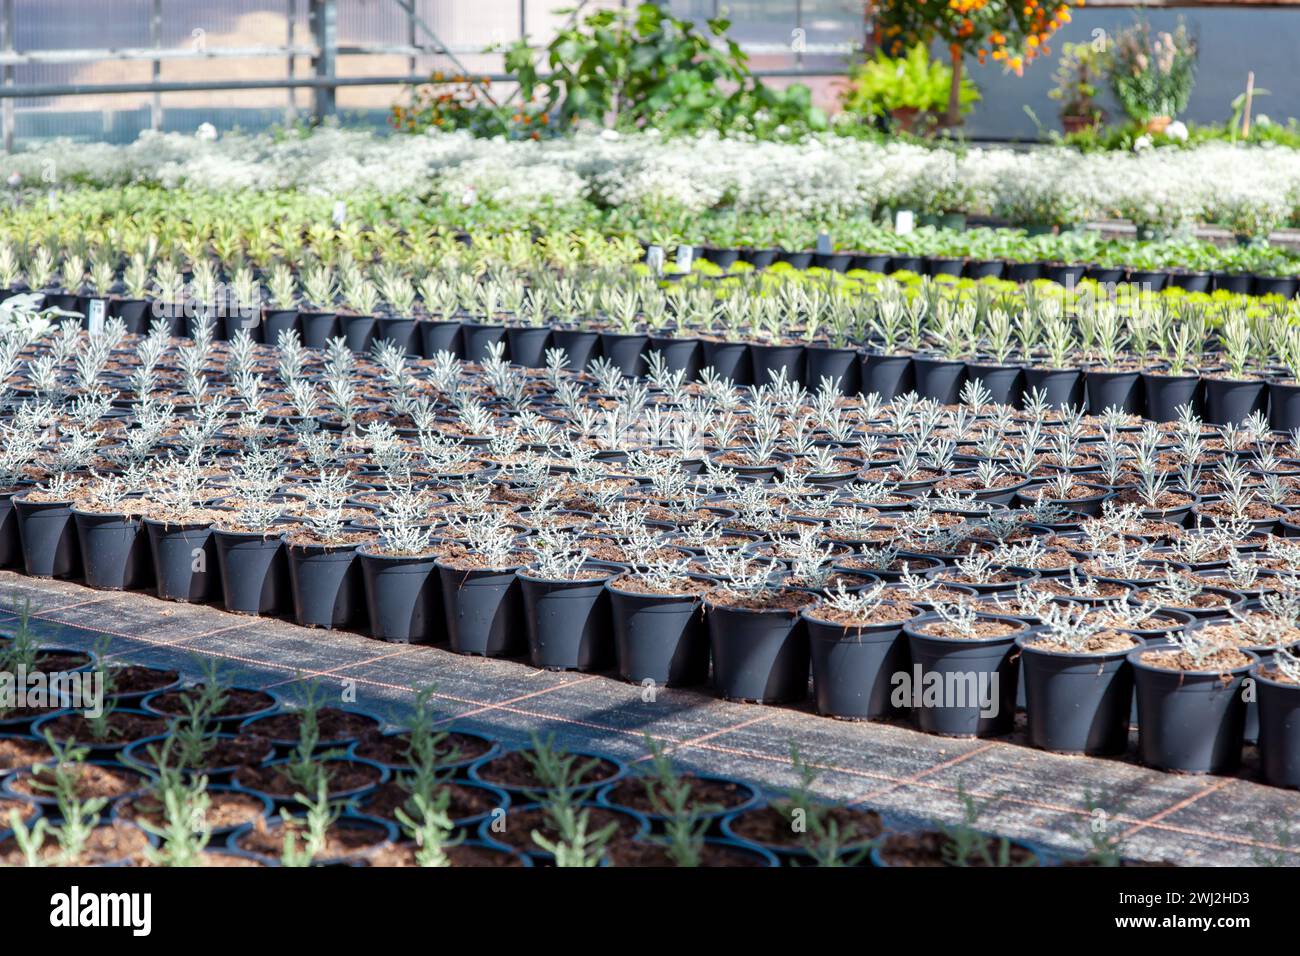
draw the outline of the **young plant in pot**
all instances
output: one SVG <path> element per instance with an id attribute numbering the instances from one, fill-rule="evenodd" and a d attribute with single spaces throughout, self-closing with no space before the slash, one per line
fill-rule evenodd
<path id="1" fill-rule="evenodd" d="M 52 760 L 33 769 L 32 786 L 53 803 L 51 814 L 37 818 L 30 826 L 13 810 L 7 823 L 13 835 L 0 844 L 0 864 L 29 866 L 116 866 L 142 863 L 152 841 L 142 829 L 126 822 L 104 822 L 104 812 L 111 801 L 107 795 L 88 795 L 95 788 L 87 783 L 89 749 L 71 744 L 63 747 L 50 738 Z"/>
<path id="2" fill-rule="evenodd" d="M 1128 656 L 1135 672 L 1139 720 L 1139 756 L 1144 763 L 1155 768 L 1190 773 L 1231 773 L 1240 765 L 1246 709 L 1241 685 L 1258 656 L 1234 646 L 1220 644 L 1202 630 L 1190 629 L 1173 634 L 1169 644 L 1136 649 Z"/>
<path id="3" fill-rule="evenodd" d="M 250 615 L 275 615 L 287 607 L 291 596 L 283 535 L 289 529 L 281 523 L 285 508 L 284 499 L 277 497 L 285 479 L 283 456 L 277 449 L 253 445 L 246 448 L 230 474 L 234 493 L 233 510 L 225 511 L 212 527 L 226 610 Z"/>
<path id="4" fill-rule="evenodd" d="M 710 802 L 709 795 L 718 793 L 734 807 L 736 786 L 733 782 L 677 772 L 662 746 L 646 736 L 650 756 L 650 771 L 639 778 L 630 778 L 601 791 L 601 802 L 622 805 L 609 795 L 615 787 L 626 793 L 642 787 L 645 793 L 635 802 L 663 830 L 640 841 L 615 842 L 608 852 L 613 866 L 673 866 L 686 868 L 733 866 L 779 866 L 779 860 L 774 854 L 755 846 L 746 846 L 736 841 L 709 837 L 712 826 L 728 808 L 723 802 Z M 739 790 L 744 802 L 754 801 L 754 792 L 747 788 Z"/>
<path id="5" fill-rule="evenodd" d="M 1030 742 L 1035 746 L 1057 752 L 1099 755 L 1123 753 L 1127 749 L 1129 720 L 1133 689 L 1132 670 L 1127 659 L 1128 653 L 1143 642 L 1131 635 L 1107 629 L 1086 608 L 1055 604 L 1042 609 L 1042 630 L 1017 638 L 1023 655 L 1026 706 Z"/>
<path id="6" fill-rule="evenodd" d="M 16 511 L 26 573 L 33 577 L 66 578 L 81 576 L 82 561 L 73 512 L 74 505 L 83 483 L 81 473 L 93 456 L 98 440 L 93 433 L 75 428 L 60 435 L 54 450 L 41 462 L 47 478 L 30 490 L 13 496 L 12 501 Z"/>
<path id="7" fill-rule="evenodd" d="M 527 627 L 530 661 L 537 667 L 555 670 L 597 670 L 608 666 L 614 659 L 613 637 L 606 583 L 619 573 L 613 566 L 602 567 L 590 564 L 588 552 L 579 545 L 577 535 L 542 524 L 530 542 L 535 558 L 518 572 Z"/>
<path id="8" fill-rule="evenodd" d="M 774 584 L 772 575 L 779 569 L 775 562 L 752 561 L 745 553 L 708 548 L 706 552 L 708 569 L 720 582 L 703 597 L 713 662 L 715 688 L 725 698 L 762 703 L 781 703 L 807 698 L 810 655 L 807 628 L 799 613 L 819 600 L 815 593 Z"/>
<path id="9" fill-rule="evenodd" d="M 809 633 L 814 694 L 818 712 L 835 718 L 859 720 L 899 716 L 905 708 L 894 705 L 891 696 L 893 675 L 906 672 L 911 664 L 907 643 L 902 633 L 903 624 L 917 615 L 917 609 L 905 602 L 889 600 L 898 593 L 883 584 L 852 594 L 839 582 L 837 588 L 822 603 L 801 612 Z"/>
<path id="10" fill-rule="evenodd" d="M 618 671 L 621 677 L 632 682 L 666 686 L 688 686 L 706 682 L 709 670 L 709 643 L 703 615 L 701 595 L 709 589 L 705 582 L 689 576 L 690 560 L 665 559 L 652 561 L 609 581 L 610 609 Z M 634 536 L 631 545 L 632 550 L 645 554 Z"/>
<path id="11" fill-rule="evenodd" d="M 153 583 L 153 568 L 148 538 L 144 531 L 143 518 L 146 508 L 142 494 L 149 481 L 151 469 L 143 463 L 130 462 L 122 474 L 101 474 L 92 470 L 90 479 L 78 497 L 73 511 L 83 563 L 86 585 L 99 589 L 128 590 L 147 586 Z"/>
<path id="12" fill-rule="evenodd" d="M 521 656 L 528 650 L 523 600 L 517 573 L 529 560 L 529 555 L 520 548 L 518 529 L 510 525 L 506 512 L 492 510 L 453 519 L 447 536 L 456 538 L 461 546 L 443 549 L 436 561 L 450 649 L 458 653 L 497 657 Z"/>
<path id="13" fill-rule="evenodd" d="M 980 613 L 972 603 L 935 604 L 933 612 L 903 624 L 903 632 L 908 638 L 912 663 L 911 673 L 893 674 L 893 699 L 898 706 L 909 706 L 922 731 L 949 736 L 998 736 L 1011 732 L 1014 723 L 1017 677 L 1015 640 L 1027 627 L 1015 619 Z"/>
<path id="14" fill-rule="evenodd" d="M 1252 372 L 1257 344 L 1256 329 L 1244 310 L 1231 308 L 1225 311 L 1218 333 L 1219 342 L 1223 352 L 1224 367 L 1222 372 L 1203 374 L 1205 393 L 1205 421 L 1217 425 L 1239 424 L 1253 414 L 1263 412 L 1266 407 L 1268 396 L 1266 381 Z"/>
<path id="15" fill-rule="evenodd" d="M 1261 769 L 1265 781 L 1274 786 L 1300 788 L 1300 675 L 1300 645 L 1278 650 L 1259 664 L 1251 673 L 1255 679 L 1259 713 L 1258 741 Z"/>
<path id="16" fill-rule="evenodd" d="M 1156 314 L 1156 335 L 1161 363 L 1157 367 L 1144 369 L 1141 374 L 1146 407 L 1144 416 L 1156 422 L 1172 422 L 1180 419 L 1180 409 L 1199 410 L 1203 403 L 1203 380 L 1191 363 L 1204 348 L 1206 317 L 1204 309 L 1183 304 L 1176 310 L 1165 308 Z"/>
<path id="17" fill-rule="evenodd" d="M 365 592 L 357 550 L 375 539 L 372 533 L 351 528 L 348 523 L 348 502 L 353 486 L 351 475 L 345 470 L 331 470 L 322 466 L 313 481 L 299 487 L 304 497 L 298 524 L 285 534 L 285 546 L 295 619 L 301 627 L 346 628 L 360 622 L 366 613 Z"/>
<path id="18" fill-rule="evenodd" d="M 480 828 L 481 837 L 489 844 L 525 854 L 535 861 L 565 868 L 584 868 L 602 866 L 607 860 L 607 851 L 612 843 L 638 839 L 649 832 L 649 822 L 642 816 L 629 810 L 601 806 L 591 801 L 592 787 L 584 782 L 592 777 L 597 760 L 583 755 L 567 753 L 556 747 L 552 736 L 543 739 L 534 733 L 532 749 L 524 752 L 533 776 L 540 788 L 528 792 L 534 802 L 509 808 L 501 821 L 485 820 Z"/>
<path id="19" fill-rule="evenodd" d="M 435 565 L 436 554 L 433 529 L 429 524 L 429 501 L 411 486 L 400 487 L 383 501 L 379 515 L 379 536 L 377 541 L 365 544 L 358 549 L 365 589 L 371 637 L 401 643 L 425 643 L 434 638 L 443 622 L 439 583 Z M 390 475 L 390 485 L 401 481 Z"/>
<path id="20" fill-rule="evenodd" d="M 161 461 L 153 481 L 144 520 L 153 558 L 157 595 L 166 600 L 200 602 L 216 597 L 220 592 L 220 574 L 211 525 L 223 515 L 208 506 L 210 499 L 202 450 L 207 441 L 207 426 L 191 422 L 193 444 L 183 457 L 172 456 Z"/>
<path id="21" fill-rule="evenodd" d="M 1051 300 L 1027 300 L 1025 304 L 1025 314 L 1034 316 L 1038 337 L 1036 352 L 1040 350 L 1047 364 L 1032 363 L 1025 368 L 1026 392 L 1039 391 L 1048 405 L 1053 408 L 1082 407 L 1085 400 L 1083 374 L 1071 361 L 1078 341 L 1073 320 L 1065 314 L 1060 304 Z"/>
<path id="22" fill-rule="evenodd" d="M 885 834 L 870 853 L 875 866 L 951 867 L 1014 867 L 1047 865 L 1053 861 L 1042 851 L 1030 844 L 979 830 L 976 825 L 986 809 L 999 798 L 995 795 L 982 803 L 966 791 L 963 783 L 958 783 L 958 797 L 962 805 L 962 821 L 949 825 L 940 824 L 936 829 L 911 830 Z"/>
<path id="23" fill-rule="evenodd" d="M 724 836 L 741 844 L 770 852 L 784 862 L 822 867 L 837 867 L 862 865 L 874 844 L 885 830 L 886 822 L 879 812 L 868 808 L 830 802 L 816 792 L 817 768 L 804 759 L 797 745 L 790 741 L 791 767 L 797 782 L 780 797 L 754 807 L 744 808 L 724 816 L 721 827 Z"/>

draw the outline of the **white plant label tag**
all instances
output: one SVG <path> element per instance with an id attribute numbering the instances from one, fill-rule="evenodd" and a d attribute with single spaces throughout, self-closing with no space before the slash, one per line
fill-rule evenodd
<path id="1" fill-rule="evenodd" d="M 895 230 L 896 234 L 903 235 L 911 233 L 914 229 L 915 223 L 914 213 L 910 210 L 901 210 L 896 213 L 895 220 Z"/>
<path id="2" fill-rule="evenodd" d="M 651 245 L 646 252 L 646 262 L 656 275 L 661 275 L 663 271 L 665 259 L 665 255 L 663 247 L 656 245 Z"/>
<path id="3" fill-rule="evenodd" d="M 831 238 L 826 230 L 818 233 L 816 243 L 816 253 L 822 255 L 829 255 L 833 252 Z"/>
<path id="4" fill-rule="evenodd" d="M 676 265 L 678 270 L 684 272 L 689 272 L 693 261 L 694 251 L 694 246 L 687 244 L 682 244 L 677 247 L 676 260 Z"/>
<path id="5" fill-rule="evenodd" d="M 335 202 L 332 215 L 332 220 L 335 226 L 340 226 L 345 222 L 347 213 L 347 207 L 345 201 L 340 200 Z"/>
<path id="6" fill-rule="evenodd" d="M 88 330 L 90 335 L 103 335 L 106 313 L 106 301 L 101 299 L 91 299 L 89 303 L 88 318 Z"/>

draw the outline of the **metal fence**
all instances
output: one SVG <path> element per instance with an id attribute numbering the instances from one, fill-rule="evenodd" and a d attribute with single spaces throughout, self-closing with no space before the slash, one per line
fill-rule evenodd
<path id="1" fill-rule="evenodd" d="M 534 45 L 544 44 L 561 23 L 601 7 L 626 6 L 630 0 L 457 0 L 0 0 L 0 120 L 6 152 L 25 142 L 59 136 L 86 140 L 131 141 L 144 129 L 190 131 L 206 121 L 221 129 L 257 129 L 306 117 L 344 116 L 349 121 L 382 126 L 392 105 L 404 97 L 402 88 L 426 79 L 434 69 L 484 76 L 508 85 L 500 53 L 484 53 L 485 48 L 527 36 Z M 732 19 L 732 35 L 751 56 L 756 73 L 775 77 L 825 77 L 843 72 L 845 59 L 863 46 L 863 2 L 854 0 L 660 0 L 678 16 L 700 20 L 722 14 Z M 577 10 L 564 14 L 553 9 L 564 4 Z"/>

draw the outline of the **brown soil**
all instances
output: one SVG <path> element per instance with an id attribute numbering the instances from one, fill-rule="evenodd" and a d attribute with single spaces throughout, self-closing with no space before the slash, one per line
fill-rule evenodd
<path id="1" fill-rule="evenodd" d="M 803 846 L 809 834 L 797 832 L 786 817 L 775 806 L 764 806 L 743 812 L 731 822 L 732 832 L 739 837 L 764 846 L 795 847 Z M 847 807 L 832 807 L 824 811 L 827 819 L 837 823 L 842 842 L 849 845 L 855 845 L 874 839 L 882 833 L 883 825 L 880 815 L 876 811 Z"/>
<path id="2" fill-rule="evenodd" d="M 918 614 L 918 610 L 909 604 L 882 603 L 865 616 L 823 605 L 816 608 L 808 615 L 818 620 L 841 625 L 848 629 L 887 623 L 896 623 L 909 620 Z"/>
<path id="3" fill-rule="evenodd" d="M 535 807 L 523 809 L 511 809 L 506 813 L 504 830 L 491 834 L 494 840 L 518 850 L 538 851 L 542 848 L 533 839 L 533 832 L 537 831 L 548 840 L 554 842 L 560 838 L 560 834 L 551 824 L 544 809 Z M 612 823 L 616 824 L 616 831 L 610 842 L 625 841 L 637 834 L 640 827 L 636 818 L 601 807 L 584 808 L 588 815 L 587 833 L 595 833 Z"/>
<path id="4" fill-rule="evenodd" d="M 341 547 L 358 545 L 375 541 L 377 536 L 370 532 L 362 531 L 341 533 L 338 537 L 326 541 L 305 528 L 301 526 L 291 534 L 285 534 L 285 540 L 288 544 L 300 547 L 317 546 Z"/>
<path id="5" fill-rule="evenodd" d="M 40 669 L 47 672 L 64 671 L 74 671 L 88 664 L 91 659 L 88 655 L 76 652 L 50 651 L 37 652 L 36 661 Z"/>
<path id="6" fill-rule="evenodd" d="M 397 766 L 409 766 L 408 750 L 409 740 L 406 734 L 388 735 L 370 734 L 360 740 L 355 750 L 356 756 L 388 765 Z M 454 732 L 449 732 L 434 752 L 442 759 L 466 762 L 476 759 L 491 750 L 493 743 L 480 738 Z"/>
<path id="7" fill-rule="evenodd" d="M 491 760 L 477 769 L 477 776 L 484 782 L 502 786 L 535 790 L 543 790 L 544 786 L 534 773 L 526 751 L 510 751 Z M 609 760 L 578 755 L 574 763 L 574 770 L 579 784 L 583 786 L 593 786 L 610 779 L 619 771 L 617 765 Z"/>
<path id="8" fill-rule="evenodd" d="M 107 728 L 104 738 L 95 738 L 93 723 L 80 713 L 71 713 L 58 716 L 43 725 L 41 729 L 50 733 L 59 741 L 73 740 L 85 744 L 122 744 L 165 733 L 167 729 L 167 722 L 164 718 L 116 711 L 106 716 Z"/>
<path id="9" fill-rule="evenodd" d="M 226 853 L 206 851 L 202 855 L 203 867 L 226 868 L 231 867 L 262 868 L 267 864 L 252 858 Z"/>
<path id="10" fill-rule="evenodd" d="M 969 636 L 956 633 L 949 623 L 942 621 L 931 622 L 917 628 L 918 632 L 929 636 L 947 638 L 977 640 L 991 638 L 1002 637 L 1019 632 L 1025 628 L 1009 622 L 977 618 L 973 626 L 974 634 Z"/>
<path id="11" fill-rule="evenodd" d="M 1279 646 L 1286 647 L 1300 641 L 1300 628 L 1293 625 L 1289 626 L 1281 639 L 1266 645 L 1257 644 L 1252 638 L 1249 631 L 1236 620 L 1207 625 L 1199 633 L 1215 643 L 1230 647 L 1249 648 L 1264 646 Z M 1273 616 L 1263 613 L 1244 614 L 1247 619 L 1254 617 L 1269 619 Z"/>
<path id="12" fill-rule="evenodd" d="M 228 829 L 250 823 L 264 816 L 265 808 L 261 801 L 247 794 L 225 791 L 207 791 L 210 803 L 206 816 L 206 823 L 211 830 Z M 165 809 L 155 796 L 145 794 L 122 802 L 117 808 L 119 818 L 135 822 L 142 821 L 161 828 L 165 820 Z"/>
<path id="13" fill-rule="evenodd" d="M 690 774 L 682 774 L 681 779 L 690 786 L 691 804 L 698 807 L 709 806 L 726 810 L 742 805 L 750 799 L 751 791 L 734 782 L 703 778 Z M 651 778 L 629 777 L 614 784 L 606 796 L 610 802 L 646 814 L 659 813 L 650 797 L 647 788 L 659 789 L 657 782 Z"/>
<path id="14" fill-rule="evenodd" d="M 947 836 L 937 831 L 924 831 L 915 833 L 896 833 L 887 835 L 881 844 L 880 855 L 889 866 L 912 867 L 939 867 L 951 865 L 945 860 L 944 850 L 952 844 Z M 1009 861 L 1012 866 L 1032 864 L 1036 861 L 1035 855 L 1026 848 L 1011 844 L 1009 848 Z M 989 837 L 986 844 L 987 853 L 995 865 L 1000 856 L 1000 839 Z M 968 866 L 984 867 L 989 865 L 978 852 L 966 862 Z"/>
<path id="15" fill-rule="evenodd" d="M 1198 662 L 1184 651 L 1168 651 L 1152 650 L 1140 655 L 1140 660 L 1145 664 L 1167 670 L 1177 670 L 1193 672 L 1214 672 L 1225 673 L 1233 669 L 1249 665 L 1252 659 L 1237 649 L 1225 648 L 1214 652 Z"/>
<path id="16" fill-rule="evenodd" d="M 0 776 L 12 770 L 24 768 L 49 759 L 52 754 L 45 742 L 23 737 L 0 739 Z"/>
<path id="17" fill-rule="evenodd" d="M 1092 635 L 1086 640 L 1081 648 L 1072 648 L 1063 641 L 1051 640 L 1035 640 L 1032 645 L 1035 649 L 1058 653 L 1076 653 L 1101 654 L 1129 650 L 1141 643 L 1139 639 L 1129 635 L 1107 630 Z"/>
<path id="18" fill-rule="evenodd" d="M 365 854 L 385 842 L 385 834 L 378 827 L 367 827 L 344 820 L 340 820 L 331 825 L 326 833 L 325 845 L 320 856 L 328 859 L 350 857 Z M 238 837 L 237 844 L 239 849 L 278 859 L 282 856 L 284 845 L 284 834 L 281 827 L 287 825 L 297 826 L 297 823 L 268 826 L 264 819 L 254 823 L 254 828 Z"/>
<path id="19" fill-rule="evenodd" d="M 10 815 L 13 811 L 17 811 L 21 820 L 25 820 L 37 810 L 32 805 L 24 802 L 0 796 L 0 829 L 6 830 L 10 829 Z"/>
<path id="20" fill-rule="evenodd" d="M 741 595 L 728 591 L 725 587 L 719 586 L 710 590 L 707 595 L 708 603 L 729 608 L 763 611 L 772 610 L 795 612 L 813 604 L 818 600 L 816 595 L 806 592 L 773 588 L 769 588 L 755 595 Z"/>
<path id="21" fill-rule="evenodd" d="M 91 833 L 77 865 L 88 866 L 116 863 L 125 860 L 140 862 L 149 843 L 147 837 L 139 828 L 126 824 L 113 823 L 98 827 Z M 11 838 L 0 845 L 0 865 L 24 866 L 22 853 Z M 59 851 L 57 841 L 47 838 L 40 852 L 41 859 L 52 865 L 58 860 Z"/>
<path id="22" fill-rule="evenodd" d="M 378 730 L 380 725 L 377 719 L 366 715 L 330 707 L 321 707 L 317 714 L 319 738 L 322 743 L 330 741 L 351 740 Z M 289 711 L 261 718 L 248 725 L 249 732 L 272 740 L 287 741 L 297 741 L 300 735 L 302 716 L 300 712 Z"/>
<path id="23" fill-rule="evenodd" d="M 523 867 L 524 863 L 519 857 L 506 853 L 485 848 L 461 844 L 445 850 L 452 867 L 460 868 L 469 867 Z M 416 849 L 413 845 L 400 844 L 383 846 L 367 859 L 371 867 L 417 867 Z"/>
<path id="24" fill-rule="evenodd" d="M 454 551 L 439 551 L 438 561 L 456 570 L 466 571 L 489 570 L 488 566 L 479 555 L 467 553 L 463 547 L 457 545 Z M 521 567 L 530 560 L 530 555 L 519 553 L 511 557 L 510 562 L 505 568 L 491 568 L 491 570 L 509 570 Z"/>
<path id="25" fill-rule="evenodd" d="M 1149 601 L 1154 604 L 1165 607 L 1202 609 L 1226 607 L 1230 604 L 1229 599 L 1222 595 L 1211 592 L 1204 592 L 1196 594 L 1189 603 L 1174 603 L 1171 595 L 1151 589 L 1144 589 L 1136 592 L 1134 596 L 1138 602 Z"/>
<path id="26" fill-rule="evenodd" d="M 498 807 L 499 799 L 488 790 L 453 782 L 446 783 L 443 788 L 449 795 L 448 813 L 453 821 L 466 819 L 488 813 Z M 379 787 L 365 802 L 364 811 L 367 815 L 398 822 L 395 810 L 404 808 L 410 796 L 397 780 L 390 780 Z M 411 810 L 406 808 L 407 815 L 411 815 Z"/>
<path id="27" fill-rule="evenodd" d="M 276 703 L 275 699 L 268 694 L 260 691 L 243 689 L 232 689 L 226 691 L 224 703 L 214 715 L 221 718 L 233 718 L 250 715 L 264 710 Z M 186 713 L 185 700 L 200 693 L 196 687 L 183 690 L 172 691 L 161 694 L 150 701 L 150 706 L 159 712 L 172 716 L 182 716 Z"/>
<path id="28" fill-rule="evenodd" d="M 179 678 L 178 672 L 143 666 L 128 665 L 114 667 L 109 670 L 113 693 L 118 695 L 127 694 L 143 694 L 174 684 Z"/>
<path id="29" fill-rule="evenodd" d="M 259 765 L 273 755 L 274 747 L 267 739 L 251 734 L 240 734 L 230 738 L 209 739 L 211 746 L 203 760 L 203 766 L 187 768 L 195 770 L 208 770 Z M 149 761 L 146 753 L 132 754 L 147 764 Z"/>
<path id="30" fill-rule="evenodd" d="M 681 578 L 675 579 L 667 590 L 658 589 L 653 587 L 645 580 L 634 575 L 624 575 L 612 580 L 611 585 L 622 591 L 644 594 L 681 595 L 701 595 L 711 590 L 711 585 L 707 582 L 689 578 Z"/>
<path id="31" fill-rule="evenodd" d="M 669 855 L 666 847 L 655 843 L 633 840 L 619 842 L 608 849 L 608 858 L 614 867 L 648 867 L 671 868 L 678 865 Z M 699 850 L 699 867 L 762 867 L 767 865 L 763 858 L 734 846 L 705 843 Z"/>
<path id="32" fill-rule="evenodd" d="M 80 764 L 75 772 L 77 777 L 75 792 L 79 799 L 88 800 L 99 798 L 114 799 L 139 789 L 143 786 L 144 780 L 139 774 L 126 770 L 92 764 Z M 37 778 L 32 772 L 22 772 L 9 784 L 10 788 L 21 795 L 47 799 L 51 796 L 45 787 L 53 784 L 53 770 L 41 772 Z"/>
<path id="33" fill-rule="evenodd" d="M 242 767 L 235 771 L 234 782 L 248 789 L 275 797 L 286 798 L 293 797 L 303 789 L 289 777 L 285 763 L 270 766 Z M 325 762 L 324 766 L 328 782 L 328 791 L 332 795 L 354 791 L 377 783 L 382 776 L 381 769 L 370 765 L 343 760 Z"/>

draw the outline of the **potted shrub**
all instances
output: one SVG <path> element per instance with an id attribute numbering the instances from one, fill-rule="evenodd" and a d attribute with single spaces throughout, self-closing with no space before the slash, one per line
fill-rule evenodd
<path id="1" fill-rule="evenodd" d="M 1017 672 L 1014 660 L 1016 638 L 1027 629 L 1022 622 L 996 615 L 980 613 L 972 603 L 935 604 L 933 612 L 903 624 L 903 630 L 908 639 L 913 671 L 895 676 L 893 692 L 896 703 L 909 706 L 922 731 L 950 736 L 999 736 L 1010 732 L 1014 724 Z"/>
<path id="2" fill-rule="evenodd" d="M 436 560 L 450 649 L 459 653 L 498 657 L 520 656 L 528 651 L 521 586 L 516 573 L 528 562 L 529 556 L 518 544 L 518 530 L 511 527 L 505 514 L 499 511 L 490 511 L 453 522 L 454 534 L 461 546 L 443 551 Z"/>
<path id="3" fill-rule="evenodd" d="M 1241 649 L 1216 643 L 1200 632 L 1187 630 L 1172 635 L 1170 645 L 1138 648 L 1130 652 L 1129 659 L 1135 671 L 1139 720 L 1139 757 L 1151 767 L 1189 773 L 1231 773 L 1240 764 L 1246 708 L 1241 689 L 1243 679 L 1259 658 Z"/>
<path id="4" fill-rule="evenodd" d="M 531 542 L 535 560 L 518 571 L 526 623 L 530 659 L 535 666 L 555 670 L 595 670 L 605 668 L 614 658 L 608 594 L 604 585 L 618 574 L 618 569 L 591 564 L 586 550 L 578 546 L 575 535 L 542 528 Z"/>
<path id="5" fill-rule="evenodd" d="M 1042 612 L 1043 630 L 1017 638 L 1022 654 L 1030 743 L 1050 751 L 1098 755 L 1123 753 L 1127 750 L 1130 707 L 1133 694 L 1132 671 L 1128 662 L 1128 653 L 1143 642 L 1132 635 L 1105 628 L 1100 621 L 1092 620 L 1089 610 L 1055 604 Z"/>
<path id="6" fill-rule="evenodd" d="M 809 633 L 815 703 L 819 713 L 843 719 L 878 719 L 902 714 L 906 708 L 895 705 L 891 698 L 893 675 L 906 672 L 910 666 L 908 647 L 902 633 L 903 624 L 918 614 L 911 604 L 888 599 L 895 593 L 881 583 L 859 593 L 846 592 L 841 581 L 834 593 L 823 602 L 801 612 Z"/>

